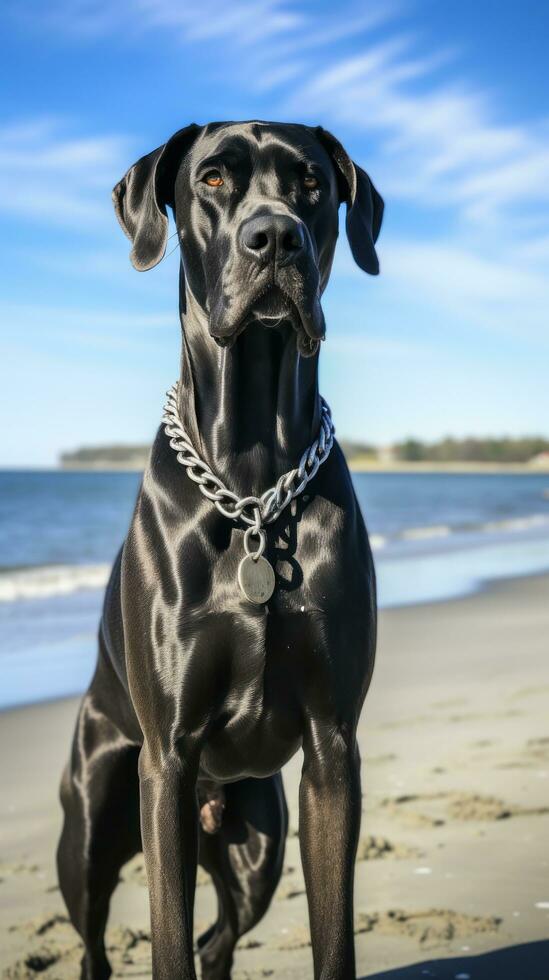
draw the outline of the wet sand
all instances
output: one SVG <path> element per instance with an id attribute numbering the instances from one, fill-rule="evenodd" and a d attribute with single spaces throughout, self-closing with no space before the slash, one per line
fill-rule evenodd
<path id="1" fill-rule="evenodd" d="M 387 611 L 381 614 L 379 653 L 374 680 L 360 723 L 360 742 L 363 764 L 364 814 L 356 877 L 357 977 L 390 980 L 430 977 L 481 980 L 546 980 L 549 976 L 549 576 L 500 583 L 471 598 Z M 78 976 L 80 950 L 57 889 L 53 857 L 60 824 L 57 784 L 68 750 L 76 708 L 74 699 L 14 710 L 0 715 L 0 968 L 6 978 L 64 980 Z M 312 963 L 296 827 L 300 756 L 284 770 L 291 826 L 282 880 L 268 915 L 239 943 L 233 974 L 235 979 L 268 977 L 295 980 L 312 977 Z M 116 976 L 150 977 L 147 893 L 141 856 L 125 868 L 112 905 L 108 944 Z M 214 918 L 214 892 L 201 871 L 196 904 L 196 929 L 201 930 Z"/>

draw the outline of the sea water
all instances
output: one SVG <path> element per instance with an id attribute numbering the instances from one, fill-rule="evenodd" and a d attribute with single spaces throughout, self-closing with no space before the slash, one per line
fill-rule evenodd
<path id="1" fill-rule="evenodd" d="M 0 708 L 84 691 L 93 670 L 102 593 L 112 562 L 127 530 L 140 480 L 139 473 L 101 472 L 5 472 L 0 472 Z M 380 606 L 385 607 L 446 599 L 474 592 L 492 579 L 549 571 L 549 474 L 457 474 L 425 473 L 357 473 L 352 477 L 368 528 L 376 562 Z"/>

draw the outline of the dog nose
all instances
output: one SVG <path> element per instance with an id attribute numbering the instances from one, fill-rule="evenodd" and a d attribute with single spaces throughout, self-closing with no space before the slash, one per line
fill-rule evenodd
<path id="1" fill-rule="evenodd" d="M 286 265 L 294 263 L 303 250 L 305 243 L 305 238 L 302 225 L 289 215 L 267 214 L 249 219 L 243 223 L 241 228 L 240 239 L 244 251 L 260 264 L 265 265 L 276 257 L 277 265 Z"/>

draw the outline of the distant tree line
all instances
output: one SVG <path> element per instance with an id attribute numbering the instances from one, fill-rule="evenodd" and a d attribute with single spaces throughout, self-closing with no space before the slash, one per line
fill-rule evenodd
<path id="1" fill-rule="evenodd" d="M 413 438 L 409 438 L 393 446 L 394 457 L 399 460 L 411 462 L 475 462 L 498 463 L 526 463 L 540 453 L 549 452 L 549 440 L 541 437 L 530 437 L 512 438 L 508 437 L 496 438 L 489 437 L 483 438 L 468 437 L 461 439 L 449 437 L 434 443 L 427 443 Z"/>
<path id="2" fill-rule="evenodd" d="M 378 454 L 378 448 L 371 444 L 354 442 L 343 438 L 344 439 L 338 439 L 339 444 L 344 454 L 347 458 L 351 458 L 359 456 L 376 458 Z"/>
<path id="3" fill-rule="evenodd" d="M 472 462 L 500 464 L 513 463 L 527 463 L 538 454 L 549 452 L 549 439 L 534 436 L 518 438 L 476 438 L 472 437 L 461 439 L 448 437 L 436 442 L 426 442 L 413 438 L 409 438 L 392 446 L 381 449 L 372 444 L 341 440 L 340 445 L 349 460 L 368 459 L 375 461 L 386 461 L 449 463 Z M 63 453 L 60 458 L 61 465 L 67 468 L 118 467 L 142 468 L 146 465 L 150 447 L 146 445 L 126 445 L 122 444 L 80 448 L 74 451 Z"/>
<path id="4" fill-rule="evenodd" d="M 96 466 L 102 463 L 106 465 L 131 465 L 140 462 L 144 465 L 149 455 L 150 445 L 135 445 L 116 444 L 92 447 L 83 447 L 75 450 L 62 453 L 60 457 L 61 466 Z"/>

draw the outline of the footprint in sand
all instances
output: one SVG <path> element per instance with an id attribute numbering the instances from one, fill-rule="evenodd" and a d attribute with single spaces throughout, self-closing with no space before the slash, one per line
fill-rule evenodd
<path id="1" fill-rule="evenodd" d="M 245 937 L 239 941 L 238 946 L 238 950 L 251 950 L 259 948 L 263 946 L 263 942 L 253 938 Z"/>
<path id="2" fill-rule="evenodd" d="M 128 927 L 119 926 L 109 930 L 107 934 L 106 948 L 113 962 L 114 972 L 118 972 L 116 968 L 118 959 L 124 964 L 144 963 L 149 964 L 151 953 L 151 945 L 150 934 L 148 930 L 133 929 Z"/>
<path id="3" fill-rule="evenodd" d="M 23 874 L 37 875 L 41 874 L 41 869 L 40 865 L 33 863 L 17 862 L 15 863 L 0 863 L 0 883 L 4 881 L 5 879 Z"/>
<path id="4" fill-rule="evenodd" d="M 39 944 L 5 970 L 2 975 L 3 980 L 38 980 L 39 973 L 42 980 L 70 980 L 79 974 L 80 964 L 83 948 L 76 935 L 67 916 L 60 912 L 12 927 L 12 931 L 19 931 L 25 935 L 25 945 L 32 944 L 33 940 L 40 940 Z M 145 929 L 135 929 L 123 926 L 113 926 L 106 931 L 106 947 L 113 966 L 113 976 L 131 975 L 142 976 L 150 975 L 151 961 L 151 949 L 150 932 Z M 264 945 L 253 937 L 245 937 L 239 944 L 239 949 L 252 950 Z M 196 934 L 204 930 L 206 924 L 196 922 Z"/>
<path id="5" fill-rule="evenodd" d="M 394 797 L 381 799 L 380 807 L 384 808 L 388 813 L 415 827 L 432 827 L 443 826 L 446 822 L 440 813 L 440 801 L 446 800 L 447 794 L 443 792 L 428 794 L 404 794 Z M 408 804 L 422 803 L 421 812 Z M 429 814 L 423 811 L 430 808 Z"/>
<path id="6" fill-rule="evenodd" d="M 401 843 L 394 843 L 383 837 L 379 836 L 368 835 L 361 838 L 358 845 L 356 858 L 357 862 L 392 858 L 399 859 L 403 859 L 419 855 L 418 851 Z"/>
<path id="7" fill-rule="evenodd" d="M 282 883 L 277 890 L 276 897 L 280 901 L 292 899 L 305 895 L 305 888 L 301 882 L 293 881 L 287 881 L 289 882 Z"/>
<path id="8" fill-rule="evenodd" d="M 19 927 L 28 936 L 27 944 L 38 938 L 42 941 L 5 970 L 3 974 L 3 980 L 37 980 L 40 973 L 42 980 L 71 980 L 80 973 L 80 963 L 83 948 L 66 916 L 59 913 L 42 920 L 35 920 Z M 138 966 L 145 976 L 150 973 L 151 948 L 150 933 L 144 929 L 131 929 L 125 926 L 114 926 L 107 930 L 106 947 L 112 962 L 114 975 L 124 975 L 129 965 Z"/>
<path id="9" fill-rule="evenodd" d="M 9 928 L 9 932 L 24 932 L 28 937 L 37 936 L 43 936 L 56 927 L 62 925 L 70 925 L 70 920 L 66 914 L 60 912 L 46 917 L 39 917 L 24 923 L 17 924 Z"/>
<path id="10" fill-rule="evenodd" d="M 450 817 L 456 820 L 469 821 L 483 820 L 492 821 L 512 818 L 512 817 L 541 815 L 549 813 L 549 807 L 524 807 L 508 804 L 498 798 L 476 794 L 454 794 L 449 798 L 448 811 Z"/>
<path id="11" fill-rule="evenodd" d="M 458 939 L 466 938 L 476 933 L 497 932 L 502 920 L 496 917 L 481 917 L 471 916 L 451 910 L 439 909 L 431 909 L 423 911 L 406 911 L 393 909 L 382 913 L 358 913 L 355 930 L 356 934 L 366 932 L 377 932 L 384 935 L 406 936 L 427 947 L 436 946 Z"/>
<path id="12" fill-rule="evenodd" d="M 311 942 L 309 929 L 304 926 L 299 926 L 292 929 L 283 929 L 281 933 L 281 937 L 275 945 L 278 950 L 295 950 L 304 948 L 310 946 Z"/>
<path id="13" fill-rule="evenodd" d="M 45 947 L 28 954 L 25 958 L 17 961 L 12 965 L 7 967 L 2 974 L 3 980 L 34 980 L 38 974 L 51 975 L 46 972 L 49 968 L 58 963 L 61 958 L 61 954 L 52 949 Z"/>
<path id="14" fill-rule="evenodd" d="M 497 932 L 502 920 L 494 916 L 484 917 L 472 916 L 452 910 L 440 909 L 433 909 L 414 911 L 392 909 L 384 912 L 358 912 L 355 918 L 355 935 L 373 932 L 387 936 L 407 937 L 414 940 L 420 945 L 427 948 L 443 945 L 457 939 L 464 939 L 478 933 Z M 279 950 L 296 950 L 310 945 L 310 932 L 305 927 L 299 926 L 292 930 L 284 930 L 276 945 Z"/>
<path id="15" fill-rule="evenodd" d="M 530 769 L 534 770 L 542 767 L 549 766 L 549 736 L 540 736 L 542 737 L 531 738 L 526 742 L 513 759 L 504 761 L 497 764 L 497 769 Z"/>
<path id="16" fill-rule="evenodd" d="M 3 972 L 3 980 L 34 980 L 40 974 L 52 980 L 57 980 L 61 975 L 67 978 L 78 972 L 78 964 L 81 954 L 81 946 L 67 916 L 61 912 L 38 918 L 11 927 L 10 932 L 21 932 L 25 938 L 25 946 L 32 946 L 23 958 L 16 961 Z M 60 969 L 59 964 L 64 964 L 67 969 Z"/>
<path id="17" fill-rule="evenodd" d="M 529 808 L 509 804 L 498 798 L 474 793 L 452 793 L 441 792 L 429 794 L 408 794 L 382 800 L 380 805 L 393 815 L 417 826 L 443 826 L 448 820 L 461 821 L 494 821 L 523 816 L 535 816 L 549 813 L 549 807 L 537 807 Z M 421 806 L 421 812 L 414 808 L 418 802 Z"/>
<path id="18" fill-rule="evenodd" d="M 420 852 L 416 849 L 401 843 L 394 843 L 381 836 L 367 835 L 360 839 L 357 850 L 356 862 L 361 862 L 374 860 L 397 859 L 403 859 L 418 856 Z M 276 894 L 277 900 L 287 900 L 302 896 L 306 894 L 304 885 L 302 880 L 293 879 L 287 882 L 283 882 L 279 887 Z M 292 867 L 291 871 L 296 871 Z"/>
<path id="19" fill-rule="evenodd" d="M 12 931 L 19 931 L 24 934 L 26 946 L 40 940 L 23 958 L 16 961 L 4 971 L 3 980 L 37 980 L 38 974 L 42 974 L 43 980 L 69 980 L 78 975 L 83 948 L 66 915 L 60 912 L 12 927 Z M 112 960 L 114 974 L 124 973 L 124 967 L 131 963 L 144 967 L 146 972 L 150 972 L 150 936 L 149 931 L 116 926 L 107 930 L 106 947 Z"/>

